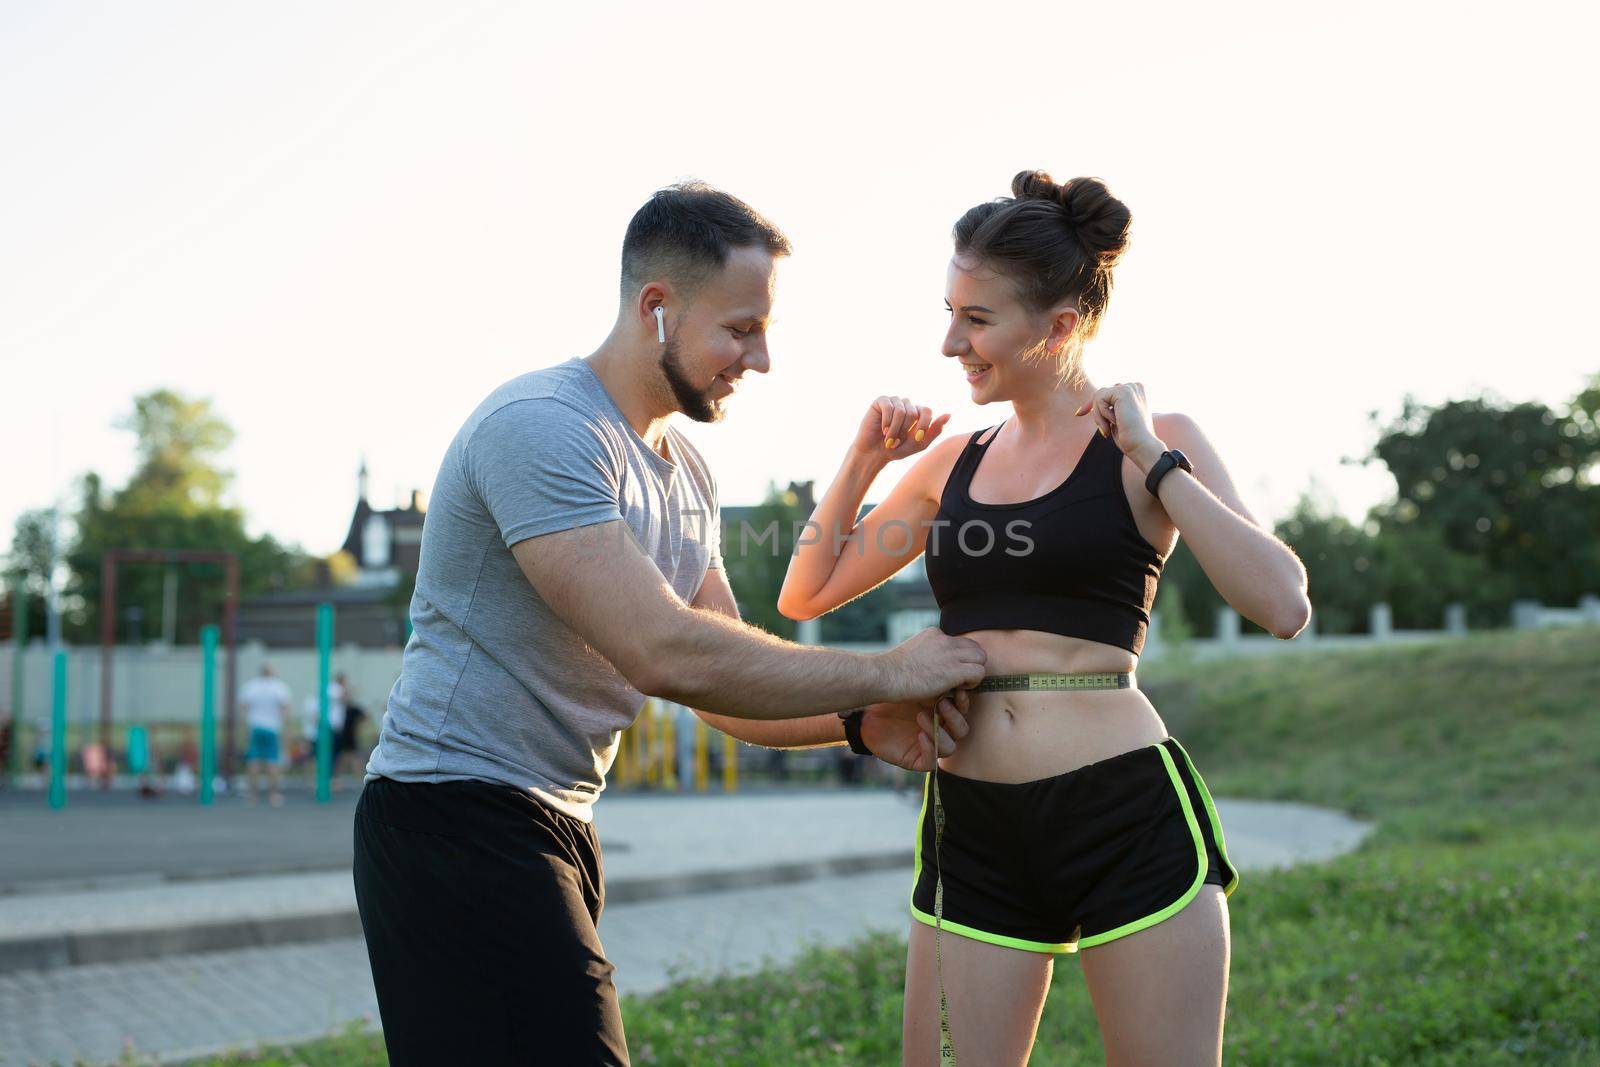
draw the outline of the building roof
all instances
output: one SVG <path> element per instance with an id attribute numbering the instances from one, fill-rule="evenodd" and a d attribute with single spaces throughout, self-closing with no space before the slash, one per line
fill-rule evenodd
<path id="1" fill-rule="evenodd" d="M 421 506 L 420 491 L 413 490 L 408 507 L 380 511 L 371 507 L 363 494 L 358 500 L 341 550 L 348 553 L 364 568 L 369 565 L 365 557 L 364 534 L 368 520 L 376 515 L 386 521 L 391 540 L 390 560 L 392 565 L 406 566 L 400 561 L 408 555 L 412 557 L 406 569 L 414 573 L 416 569 L 416 552 L 406 553 L 399 550 L 413 546 L 421 541 L 395 543 L 395 532 L 404 529 L 421 529 L 425 520 L 425 509 Z"/>

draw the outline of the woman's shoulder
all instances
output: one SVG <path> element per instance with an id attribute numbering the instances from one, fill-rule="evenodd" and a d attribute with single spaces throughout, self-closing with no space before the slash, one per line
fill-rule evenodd
<path id="1" fill-rule="evenodd" d="M 959 459 L 970 443 L 976 441 L 991 428 L 980 428 L 944 436 L 921 455 L 906 476 L 919 484 L 927 496 L 936 499 L 942 496 L 944 486 Z"/>
<path id="2" fill-rule="evenodd" d="M 1191 416 L 1180 412 L 1151 412 L 1151 424 L 1157 436 L 1170 445 L 1181 447 L 1187 442 L 1191 442 L 1201 436 L 1198 425 Z"/>

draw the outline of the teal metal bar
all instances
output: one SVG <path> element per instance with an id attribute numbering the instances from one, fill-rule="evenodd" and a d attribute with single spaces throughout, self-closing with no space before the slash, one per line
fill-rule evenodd
<path id="1" fill-rule="evenodd" d="M 67 653 L 65 649 L 57 649 L 54 655 L 52 716 L 51 771 L 49 790 L 49 806 L 58 810 L 66 805 L 67 737 L 66 703 L 67 699 Z"/>
<path id="2" fill-rule="evenodd" d="M 325 602 L 318 605 L 317 617 L 318 669 L 319 686 L 318 691 L 317 770 L 316 799 L 320 804 L 331 801 L 332 744 L 329 695 L 331 659 L 334 625 L 334 609 L 331 603 Z"/>
<path id="3" fill-rule="evenodd" d="M 213 624 L 201 628 L 202 658 L 202 686 L 199 767 L 199 799 L 202 806 L 212 805 L 214 798 L 214 781 L 216 774 L 216 713 L 215 700 L 216 656 L 219 643 L 219 628 Z"/>

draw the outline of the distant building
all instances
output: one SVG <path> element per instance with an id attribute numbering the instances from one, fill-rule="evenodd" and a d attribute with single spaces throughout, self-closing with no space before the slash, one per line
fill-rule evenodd
<path id="1" fill-rule="evenodd" d="M 365 576 L 393 573 L 396 579 L 403 574 L 414 578 L 418 570 L 425 513 L 419 490 L 413 490 L 407 507 L 381 511 L 372 508 L 367 499 L 367 471 L 364 460 L 358 473 L 358 499 L 342 549 L 354 559 Z"/>
<path id="2" fill-rule="evenodd" d="M 261 641 L 269 647 L 310 647 L 316 642 L 316 605 L 328 601 L 334 604 L 336 643 L 370 647 L 400 647 L 407 638 L 406 621 L 411 589 L 418 569 L 425 514 L 420 491 L 412 491 L 408 506 L 378 511 L 368 502 L 368 474 L 364 460 L 358 472 L 357 500 L 342 549 L 358 567 L 352 580 L 335 583 L 328 564 L 319 564 L 316 584 L 307 588 L 266 594 L 241 603 L 237 631 L 240 641 Z"/>

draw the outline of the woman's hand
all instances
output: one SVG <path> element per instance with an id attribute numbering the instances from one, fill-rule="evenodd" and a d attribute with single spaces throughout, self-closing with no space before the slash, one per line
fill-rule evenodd
<path id="1" fill-rule="evenodd" d="M 1157 457 L 1167 448 L 1155 433 L 1142 382 L 1116 384 L 1095 390 L 1090 400 L 1080 407 L 1075 414 L 1079 416 L 1091 414 L 1099 432 L 1111 438 L 1124 454 L 1136 459 L 1140 457 Z"/>
<path id="2" fill-rule="evenodd" d="M 939 435 L 950 417 L 948 413 L 934 418 L 929 407 L 915 405 L 906 397 L 880 396 L 875 400 L 861 421 L 857 436 L 852 443 L 853 450 L 865 456 L 889 461 L 912 456 L 926 449 Z"/>
<path id="3" fill-rule="evenodd" d="M 935 767 L 932 712 L 936 706 L 939 714 L 938 756 L 945 757 L 954 753 L 957 740 L 966 736 L 969 730 L 966 715 L 969 703 L 969 692 L 958 688 L 954 693 L 923 704 L 914 702 L 873 704 L 868 706 L 862 721 L 862 740 L 875 756 L 884 762 L 913 771 L 929 771 Z"/>

